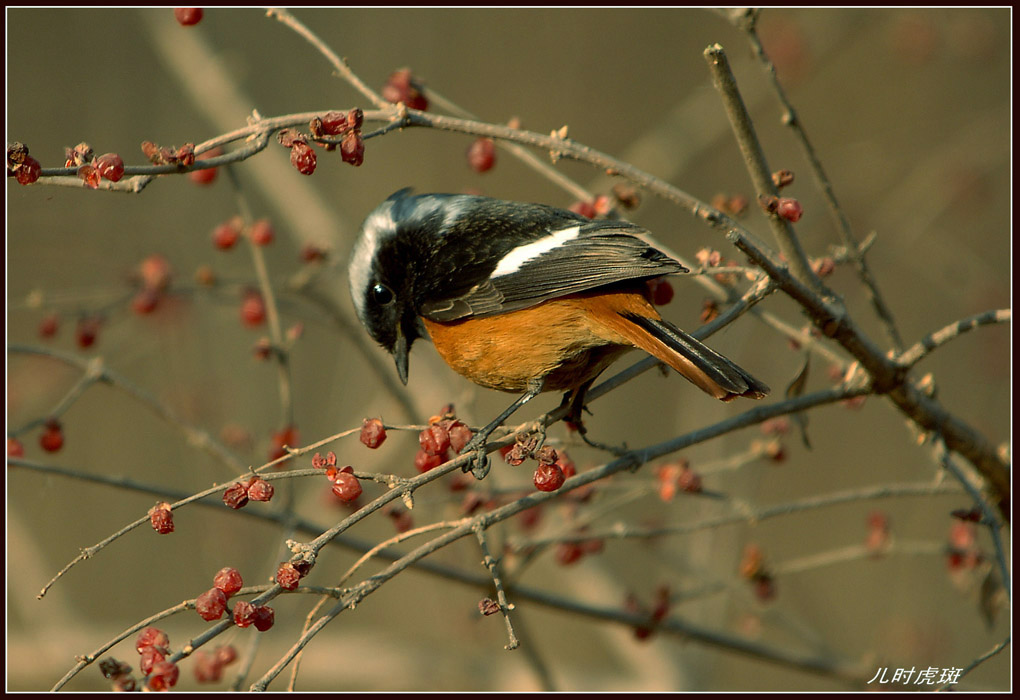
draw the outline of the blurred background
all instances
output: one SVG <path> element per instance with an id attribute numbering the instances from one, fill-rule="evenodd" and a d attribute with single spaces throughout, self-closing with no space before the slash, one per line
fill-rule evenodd
<path id="1" fill-rule="evenodd" d="M 867 259 L 908 345 L 955 320 L 1011 304 L 1011 10 L 765 10 L 759 32 L 859 239 L 878 234 Z M 570 137 L 658 176 L 701 199 L 754 194 L 701 53 L 715 41 L 726 48 L 772 169 L 790 168 L 805 215 L 796 229 L 809 256 L 829 255 L 839 236 L 744 37 L 719 14 L 700 10 L 311 9 L 294 12 L 377 91 L 395 70 L 408 66 L 427 87 L 489 122 L 519 121 L 540 134 L 568 125 Z M 208 188 L 181 177 L 162 177 L 138 195 L 7 184 L 7 344 L 40 346 L 102 361 L 187 421 L 228 443 L 243 463 L 259 466 L 284 422 L 275 365 L 255 359 L 250 348 L 267 331 L 240 324 L 238 289 L 256 282 L 247 250 L 215 251 L 210 233 L 239 209 L 223 172 Z M 970 508 L 967 496 L 946 495 L 853 503 L 675 537 L 607 541 L 602 553 L 562 567 L 548 550 L 528 568 L 519 583 L 594 605 L 620 608 L 629 594 L 650 604 L 661 583 L 678 595 L 670 614 L 734 638 L 853 662 L 864 668 L 962 668 L 1009 635 L 1008 609 L 988 623 L 979 612 L 979 577 L 950 575 L 943 552 L 955 508 Z M 301 37 L 257 10 L 210 9 L 197 27 L 181 27 L 169 10 L 7 9 L 7 141 L 22 141 L 45 168 L 63 166 L 64 149 L 83 141 L 140 166 L 142 140 L 177 146 L 240 128 L 253 108 L 264 116 L 369 106 Z M 660 635 L 641 641 L 625 627 L 520 602 L 516 617 L 527 651 L 506 652 L 503 622 L 476 613 L 482 590 L 408 571 L 334 622 L 305 652 L 299 690 L 844 690 L 847 682 Z M 165 538 L 141 527 L 68 573 L 41 602 L 35 597 L 43 583 L 79 552 L 147 512 L 155 497 L 9 467 L 7 477 L 7 689 L 47 690 L 84 654 L 140 619 L 205 591 L 221 566 L 237 566 L 250 583 L 266 582 L 283 556 L 281 529 L 220 509 L 189 507 L 176 512 L 177 533 Z M 351 319 L 345 274 L 346 254 L 364 216 L 394 190 L 467 192 L 568 206 L 577 199 L 500 150 L 493 170 L 475 174 L 464 157 L 472 137 L 420 128 L 367 141 L 364 165 L 354 169 L 322 151 L 313 177 L 298 175 L 276 143 L 235 170 L 255 218 L 269 217 L 278 235 L 265 254 L 277 288 L 305 268 L 298 253 L 309 242 L 331 251 L 314 289 Z M 759 459 L 735 469 L 719 466 L 763 436 L 755 427 L 684 452 L 710 488 L 761 507 L 847 489 L 936 479 L 935 463 L 896 410 L 873 397 L 855 410 L 833 405 L 810 413 L 811 450 L 787 435 L 782 463 Z M 280 293 L 283 326 L 304 325 L 291 354 L 294 419 L 302 446 L 381 415 L 389 423 L 421 423 L 450 401 L 470 424 L 484 424 L 509 398 L 477 388 L 449 371 L 425 342 L 416 346 L 403 402 L 326 309 L 297 294 Z M 235 476 L 121 391 L 97 385 L 80 397 L 63 417 L 65 446 L 52 456 L 39 449 L 39 428 L 20 435 L 27 459 L 194 492 Z M 998 445 L 1011 439 L 1010 326 L 980 328 L 938 350 L 917 369 L 933 373 L 943 404 Z M 677 377 L 651 372 L 594 405 L 587 425 L 598 440 L 636 445 L 662 441 L 747 409 L 710 401 Z M 618 523 L 667 525 L 731 513 L 731 506 L 703 498 L 658 499 L 653 464 L 606 484 L 593 527 Z M 757 544 L 775 569 L 863 542 L 872 510 L 887 514 L 897 549 L 889 557 L 818 564 L 776 579 L 776 597 L 763 603 L 736 573 L 746 544 Z M 7 432 L 49 414 L 82 374 L 59 361 L 8 354 Z M 784 338 L 749 316 L 714 337 L 711 344 L 773 386 L 777 399 L 804 362 Z M 688 260 L 706 245 L 738 260 L 723 238 L 668 203 L 645 195 L 631 217 Z M 351 439 L 332 445 L 343 464 L 413 475 L 414 433 L 397 433 L 375 453 Z M 259 638 L 254 678 L 293 643 L 312 601 L 303 595 L 277 598 L 276 627 Z M 142 317 L 129 309 L 139 263 L 158 253 L 175 271 L 170 295 L 154 313 Z M 829 281 L 873 340 L 887 341 L 851 268 L 839 268 Z M 327 527 L 347 512 L 329 504 L 318 480 L 297 484 L 292 495 L 301 516 Z M 460 497 L 435 484 L 416 497 L 415 525 L 459 516 Z M 673 280 L 677 298 L 663 312 L 681 327 L 696 328 L 705 291 L 688 280 Z M 960 689 L 1005 690 L 1012 686 L 1007 652 L 968 674 Z M 531 468 L 496 464 L 484 488 L 529 488 Z M 328 586 L 358 555 L 332 549 L 307 582 Z M 482 574 L 476 542 L 464 540 L 433 559 Z M 613 182 L 585 164 L 559 162 L 555 168 L 600 194 Z M 163 622 L 176 649 L 207 625 L 189 612 Z M 391 519 L 375 516 L 349 533 L 371 543 L 393 535 Z M 95 345 L 76 345 L 75 321 L 98 313 L 104 317 Z M 775 295 L 761 305 L 796 328 L 807 322 L 790 302 Z M 97 668 L 87 668 L 68 688 L 106 690 Z M 539 531 L 556 535 L 571 515 L 550 507 Z M 824 357 L 813 358 L 808 390 L 829 386 Z M 768 242 L 769 230 L 753 205 L 742 223 Z M 223 283 L 211 291 L 193 281 L 198 268 L 209 266 Z M 545 395 L 521 414 L 522 420 L 555 407 L 560 398 Z M 61 319 L 55 338 L 40 339 L 39 322 L 53 312 Z M 234 629 L 220 638 L 246 651 L 255 633 Z M 581 469 L 601 462 L 597 452 L 570 450 Z M 514 522 L 492 533 L 497 542 L 522 533 Z M 121 644 L 111 654 L 134 665 L 133 644 Z M 178 689 L 198 689 L 186 661 Z"/>

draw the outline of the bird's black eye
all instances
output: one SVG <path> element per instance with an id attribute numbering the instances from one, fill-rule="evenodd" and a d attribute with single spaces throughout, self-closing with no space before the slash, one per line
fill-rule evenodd
<path id="1" fill-rule="evenodd" d="M 388 287 L 381 284 L 377 284 L 373 286 L 371 291 L 373 299 L 378 305 L 385 306 L 391 304 L 395 298 L 392 290 Z"/>

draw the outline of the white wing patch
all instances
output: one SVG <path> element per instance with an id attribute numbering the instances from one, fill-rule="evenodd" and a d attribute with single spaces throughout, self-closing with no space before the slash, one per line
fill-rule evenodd
<path id="1" fill-rule="evenodd" d="M 490 277 L 494 278 L 512 274 L 520 270 L 523 265 L 560 246 L 580 236 L 580 226 L 575 226 L 555 232 L 534 242 L 515 248 L 502 258 Z"/>

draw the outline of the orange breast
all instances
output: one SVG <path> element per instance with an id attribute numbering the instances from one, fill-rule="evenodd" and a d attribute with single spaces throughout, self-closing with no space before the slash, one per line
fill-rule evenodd
<path id="1" fill-rule="evenodd" d="M 511 392 L 525 392 L 533 379 L 544 378 L 543 390 L 562 391 L 573 389 L 598 375 L 630 348 L 637 345 L 630 336 L 639 328 L 619 315 L 620 310 L 658 318 L 658 314 L 641 294 L 630 292 L 573 295 L 549 301 L 527 309 L 488 317 L 441 323 L 423 320 L 438 352 L 452 369 L 476 383 L 486 387 Z"/>

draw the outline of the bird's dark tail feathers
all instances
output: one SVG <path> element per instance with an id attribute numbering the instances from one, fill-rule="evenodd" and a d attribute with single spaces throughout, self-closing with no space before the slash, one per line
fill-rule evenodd
<path id="1" fill-rule="evenodd" d="M 620 315 L 649 333 L 656 341 L 652 347 L 638 346 L 670 366 L 707 393 L 723 401 L 728 401 L 739 396 L 757 399 L 767 396 L 771 389 L 731 361 L 682 330 L 663 319 L 658 319 L 632 313 L 626 313 Z"/>

